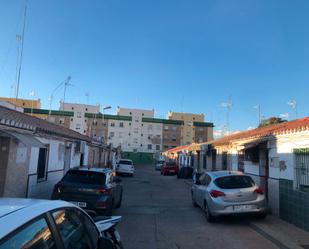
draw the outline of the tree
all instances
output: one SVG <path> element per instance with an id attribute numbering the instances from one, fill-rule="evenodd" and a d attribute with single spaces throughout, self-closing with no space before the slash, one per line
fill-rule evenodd
<path id="1" fill-rule="evenodd" d="M 270 118 L 262 120 L 258 127 L 259 127 L 259 128 L 268 126 L 281 123 L 288 121 L 286 120 L 285 120 L 279 117 L 270 117 Z"/>

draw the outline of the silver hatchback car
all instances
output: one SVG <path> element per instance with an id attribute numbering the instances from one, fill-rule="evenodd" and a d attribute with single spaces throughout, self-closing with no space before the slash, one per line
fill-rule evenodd
<path id="1" fill-rule="evenodd" d="M 268 210 L 266 198 L 263 192 L 256 184 L 251 177 L 240 172 L 236 171 L 215 171 L 211 172 L 206 172 L 200 175 L 193 185 L 191 191 L 193 205 L 201 207 L 205 212 L 206 218 L 209 222 L 213 222 L 214 218 L 222 215 L 243 214 L 248 214 L 252 213 L 257 215 L 262 218 L 265 218 Z"/>

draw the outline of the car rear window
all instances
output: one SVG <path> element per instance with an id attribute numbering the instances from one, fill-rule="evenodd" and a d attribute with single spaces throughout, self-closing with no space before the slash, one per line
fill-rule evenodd
<path id="1" fill-rule="evenodd" d="M 85 171 L 72 170 L 67 172 L 63 179 L 64 182 L 77 183 L 87 184 L 94 185 L 104 185 L 106 180 L 106 177 L 104 173 L 97 172 Z"/>
<path id="2" fill-rule="evenodd" d="M 247 176 L 225 176 L 227 177 L 222 177 L 215 180 L 214 183 L 220 188 L 225 189 L 229 189 L 246 188 L 253 187 L 255 184 L 251 177 Z"/>
<path id="3" fill-rule="evenodd" d="M 120 159 L 119 164 L 129 165 L 132 165 L 132 162 L 130 161 L 121 160 Z"/>
<path id="4" fill-rule="evenodd" d="M 167 162 L 166 165 L 168 167 L 172 167 L 176 166 L 176 163 L 174 162 Z"/>

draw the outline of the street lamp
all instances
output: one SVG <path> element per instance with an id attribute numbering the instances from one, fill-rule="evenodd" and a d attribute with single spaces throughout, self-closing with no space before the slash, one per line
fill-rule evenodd
<path id="1" fill-rule="evenodd" d="M 104 127 L 104 110 L 112 109 L 111 108 L 111 106 L 109 105 L 107 106 L 103 106 L 102 111 L 102 121 Z M 105 136 L 105 132 L 103 132 L 103 142 L 104 144 Z"/>

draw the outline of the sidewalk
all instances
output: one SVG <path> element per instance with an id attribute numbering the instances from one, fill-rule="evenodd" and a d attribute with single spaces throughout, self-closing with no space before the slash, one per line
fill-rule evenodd
<path id="1" fill-rule="evenodd" d="M 300 249 L 309 249 L 309 233 L 297 227 L 292 224 L 288 223 L 273 215 L 269 215 L 265 220 L 258 220 L 250 222 L 249 226 L 263 236 L 266 237 L 274 243 L 278 245 L 279 248 Z"/>

